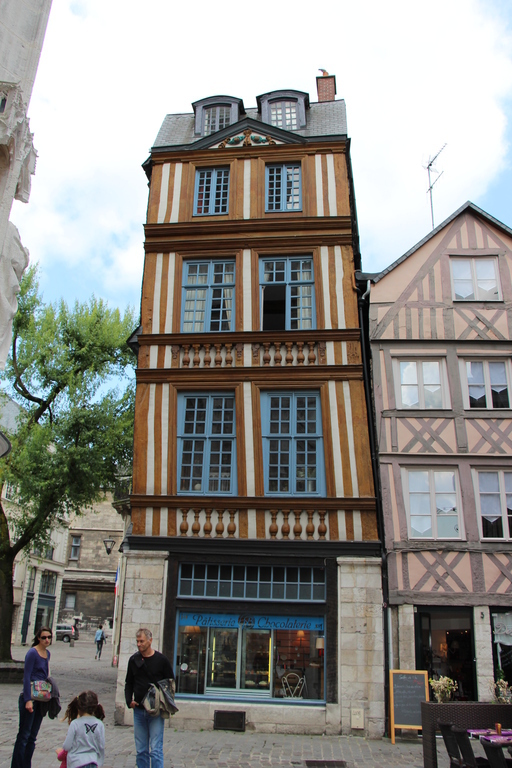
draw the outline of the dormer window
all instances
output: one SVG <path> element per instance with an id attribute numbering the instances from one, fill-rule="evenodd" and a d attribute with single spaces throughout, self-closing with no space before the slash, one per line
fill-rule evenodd
<path id="1" fill-rule="evenodd" d="M 288 130 L 296 130 L 298 126 L 297 103 L 296 101 L 278 101 L 270 103 L 270 123 L 274 126 Z"/>
<path id="2" fill-rule="evenodd" d="M 203 135 L 206 136 L 231 124 L 231 105 L 219 105 L 217 106 L 208 107 L 203 110 Z"/>
<path id="3" fill-rule="evenodd" d="M 306 127 L 306 112 L 309 108 L 309 95 L 304 92 L 292 90 L 281 90 L 267 93 L 257 97 L 258 110 L 261 114 L 262 121 L 278 128 L 289 131 L 294 131 L 302 129 Z"/>
<path id="4" fill-rule="evenodd" d="M 225 128 L 238 122 L 245 113 L 243 102 L 241 99 L 228 96 L 213 96 L 196 102 L 192 104 L 195 114 L 195 124 L 194 131 L 196 136 L 209 136 Z"/>

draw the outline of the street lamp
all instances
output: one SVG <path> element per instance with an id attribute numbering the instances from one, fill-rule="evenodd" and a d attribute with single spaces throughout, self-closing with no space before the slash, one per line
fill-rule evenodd
<path id="1" fill-rule="evenodd" d="M 116 542 L 114 538 L 108 538 L 103 541 L 106 551 L 107 555 L 110 555 L 113 549 Z"/>

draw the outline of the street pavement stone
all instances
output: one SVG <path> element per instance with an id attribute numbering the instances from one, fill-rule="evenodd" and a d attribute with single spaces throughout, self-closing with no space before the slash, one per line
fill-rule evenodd
<path id="1" fill-rule="evenodd" d="M 345 761 L 348 768 L 422 768 L 423 762 L 421 738 L 398 738 L 394 746 L 389 739 L 369 740 L 362 737 L 320 736 L 218 731 L 199 731 L 179 730 L 179 712 L 166 726 L 164 738 L 164 756 L 165 768 L 268 768 L 306 768 L 306 760 Z M 136 757 L 132 727 L 114 726 L 114 704 L 117 669 L 111 666 L 111 646 L 107 643 L 100 661 L 94 659 L 95 647 L 92 634 L 83 632 L 73 646 L 58 642 L 51 647 L 51 673 L 56 679 L 60 688 L 63 711 L 73 697 L 85 689 L 95 690 L 106 712 L 106 737 L 105 768 L 136 768 Z M 0 689 L 0 768 L 10 768 L 12 749 L 18 728 L 18 714 L 17 703 L 20 690 L 20 685 L 2 685 Z M 55 749 L 61 747 L 67 731 L 67 723 L 45 718 L 39 734 L 32 763 L 33 768 L 58 768 Z M 438 745 L 439 767 L 443 768 L 448 761 L 442 741 Z M 28 648 L 17 646 L 13 648 L 13 658 L 22 660 Z"/>

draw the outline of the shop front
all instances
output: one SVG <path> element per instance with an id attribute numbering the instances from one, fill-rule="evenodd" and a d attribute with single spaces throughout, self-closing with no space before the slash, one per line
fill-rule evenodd
<path id="1" fill-rule="evenodd" d="M 179 566 L 178 575 L 175 630 L 175 665 L 178 696 L 249 700 L 260 700 L 326 702 L 324 667 L 325 657 L 326 572 L 324 568 L 311 566 L 222 564 L 181 562 Z"/>

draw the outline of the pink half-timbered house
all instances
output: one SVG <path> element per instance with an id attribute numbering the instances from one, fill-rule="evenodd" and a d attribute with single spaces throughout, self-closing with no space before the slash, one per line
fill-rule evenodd
<path id="1" fill-rule="evenodd" d="M 429 675 L 446 674 L 459 682 L 458 698 L 473 700 L 490 699 L 489 685 L 500 662 L 508 678 L 512 677 L 512 647 L 496 644 L 496 639 L 507 640 L 507 614 L 512 608 L 512 230 L 468 202 L 401 258 L 373 279 L 370 298 L 370 328 L 389 586 L 390 667 L 428 669 Z"/>

